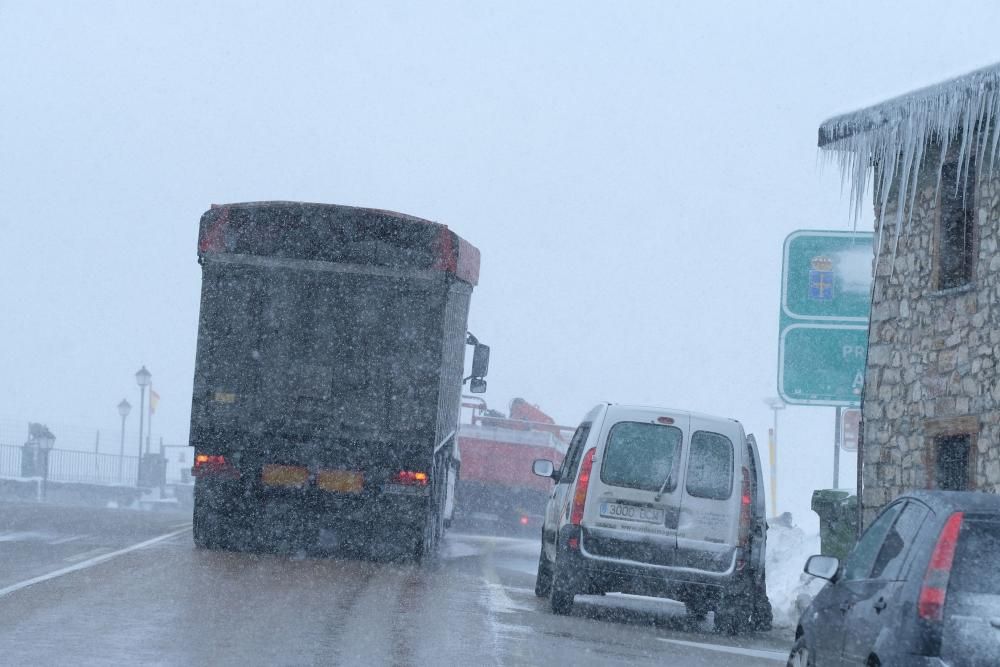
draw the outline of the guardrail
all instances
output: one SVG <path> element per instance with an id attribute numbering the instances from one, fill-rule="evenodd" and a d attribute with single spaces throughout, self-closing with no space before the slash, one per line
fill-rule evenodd
<path id="1" fill-rule="evenodd" d="M 20 476 L 21 468 L 21 454 L 22 448 L 19 446 L 0 444 L 0 477 L 16 477 Z"/>
<path id="2" fill-rule="evenodd" d="M 135 486 L 138 468 L 138 456 L 123 456 L 71 450 L 51 449 L 48 453 L 48 471 L 47 480 L 55 482 L 62 482 L 104 485 L 118 485 Z M 23 446 L 0 444 L 0 476 L 10 478 L 22 478 L 22 454 L 24 450 Z"/>

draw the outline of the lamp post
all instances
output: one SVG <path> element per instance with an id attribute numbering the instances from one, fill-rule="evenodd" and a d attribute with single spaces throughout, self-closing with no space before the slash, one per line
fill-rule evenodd
<path id="1" fill-rule="evenodd" d="M 139 442 L 139 456 L 137 466 L 137 470 L 136 487 L 140 486 L 141 477 L 140 473 L 142 468 L 145 402 L 145 393 L 146 389 L 151 383 L 151 374 L 144 365 L 135 374 L 137 384 L 140 388 L 140 419 Z"/>
<path id="2" fill-rule="evenodd" d="M 126 419 L 131 410 L 131 405 L 125 398 L 118 404 L 117 409 L 122 421 L 119 459 L 118 464 L 118 480 L 120 484 L 122 480 L 122 474 L 125 439 L 125 425 Z"/>
<path id="3" fill-rule="evenodd" d="M 773 426 L 770 432 L 769 443 L 769 458 L 771 502 L 771 508 L 772 516 L 777 516 L 777 507 L 776 503 L 777 491 L 776 467 L 777 453 L 778 411 L 786 408 L 786 404 L 778 397 L 769 397 L 764 399 L 765 404 L 767 404 L 773 412 Z"/>

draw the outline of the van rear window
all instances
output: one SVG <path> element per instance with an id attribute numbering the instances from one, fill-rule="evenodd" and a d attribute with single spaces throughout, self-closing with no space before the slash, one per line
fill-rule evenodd
<path id="1" fill-rule="evenodd" d="M 724 435 L 699 430 L 692 435 L 686 480 L 686 490 L 689 495 L 697 497 L 722 500 L 730 497 L 733 483 L 733 461 L 734 453 L 732 441 Z"/>
<path id="2" fill-rule="evenodd" d="M 601 471 L 601 479 L 605 484 L 651 491 L 658 491 L 671 471 L 681 443 L 682 433 L 678 427 L 638 422 L 619 422 L 613 426 L 609 434 Z"/>

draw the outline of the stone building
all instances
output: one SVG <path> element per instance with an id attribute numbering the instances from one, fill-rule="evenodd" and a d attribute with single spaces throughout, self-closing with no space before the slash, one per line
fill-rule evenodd
<path id="1" fill-rule="evenodd" d="M 873 201 L 875 209 L 875 261 L 866 376 L 862 401 L 863 449 L 859 457 L 863 487 L 861 498 L 865 525 L 892 497 L 911 489 L 975 489 L 995 493 L 1000 486 L 1000 289 L 1000 131 L 1000 64 L 824 122 L 819 131 L 819 144 L 827 156 L 838 163 L 852 192 L 855 214 Z"/>

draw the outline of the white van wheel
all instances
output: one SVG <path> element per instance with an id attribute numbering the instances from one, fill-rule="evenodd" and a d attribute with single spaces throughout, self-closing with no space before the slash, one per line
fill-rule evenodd
<path id="1" fill-rule="evenodd" d="M 536 577 L 536 581 L 534 591 L 536 596 L 541 597 L 545 597 L 550 594 L 552 586 L 552 566 L 545 557 L 543 547 L 540 554 Z"/>
<path id="2" fill-rule="evenodd" d="M 575 594 L 571 587 L 568 574 L 564 569 L 559 569 L 558 561 L 552 564 L 552 572 L 549 595 L 551 609 L 555 614 L 562 615 L 566 615 L 571 612 L 573 605 Z"/>

